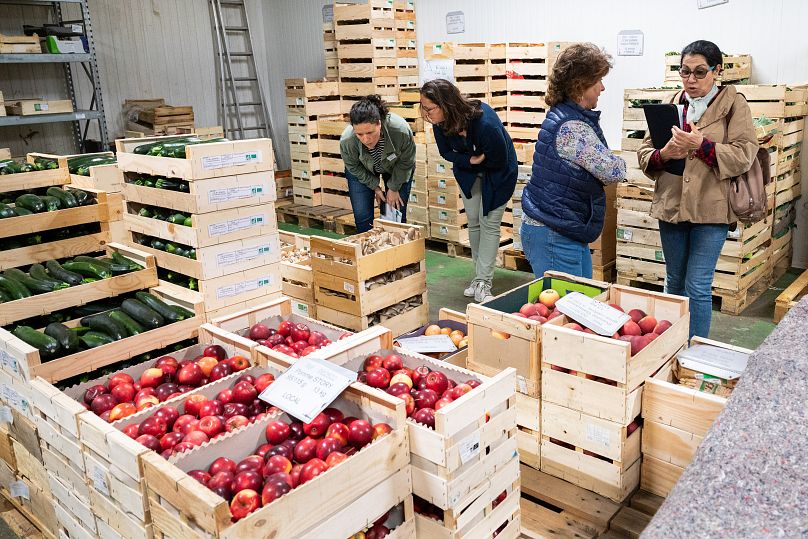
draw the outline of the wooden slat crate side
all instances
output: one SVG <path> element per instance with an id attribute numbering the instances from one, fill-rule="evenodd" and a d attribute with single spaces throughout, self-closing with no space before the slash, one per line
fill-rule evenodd
<path id="1" fill-rule="evenodd" d="M 684 468 L 655 458 L 649 455 L 643 455 L 641 467 L 641 474 L 640 489 L 663 497 L 667 497 L 683 472 Z"/>
<path id="2" fill-rule="evenodd" d="M 412 331 L 426 323 L 429 317 L 428 295 L 426 292 L 416 297 L 421 303 L 400 314 L 382 318 L 378 322 L 368 316 L 359 316 L 345 313 L 319 305 L 317 307 L 317 315 L 319 319 L 352 331 L 362 331 L 380 323 L 398 335 Z"/>

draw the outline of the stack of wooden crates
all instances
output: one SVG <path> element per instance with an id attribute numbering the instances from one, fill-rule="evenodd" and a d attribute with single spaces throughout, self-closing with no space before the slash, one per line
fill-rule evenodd
<path id="1" fill-rule="evenodd" d="M 154 255 L 162 277 L 199 291 L 203 297 L 205 312 L 212 317 L 260 303 L 277 295 L 281 292 L 280 250 L 275 209 L 274 158 L 271 139 L 257 139 L 186 146 L 185 159 L 135 154 L 137 145 L 154 142 L 170 142 L 174 137 L 117 140 L 118 164 L 124 172 L 124 220 L 128 242 Z M 185 185 L 185 190 L 171 190 L 137 185 L 137 179 L 161 177 Z M 154 207 L 183 214 L 190 225 L 163 221 L 144 215 L 142 211 L 153 212 Z M 181 249 L 183 256 L 178 255 L 176 249 Z"/>

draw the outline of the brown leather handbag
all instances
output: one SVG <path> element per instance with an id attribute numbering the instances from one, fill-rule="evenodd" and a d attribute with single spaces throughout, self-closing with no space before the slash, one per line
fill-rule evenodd
<path id="1" fill-rule="evenodd" d="M 751 225 L 765 218 L 767 214 L 767 205 L 766 186 L 771 182 L 769 153 L 767 148 L 759 148 L 750 169 L 746 172 L 730 180 L 730 187 L 728 195 L 730 207 L 740 222 L 746 225 Z M 724 139 L 724 144 L 728 143 L 729 122 L 732 116 L 731 108 L 726 118 L 726 127 Z"/>

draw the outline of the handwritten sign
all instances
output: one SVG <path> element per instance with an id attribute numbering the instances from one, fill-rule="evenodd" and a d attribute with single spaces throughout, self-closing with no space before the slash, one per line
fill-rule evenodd
<path id="1" fill-rule="evenodd" d="M 591 329 L 601 336 L 611 336 L 630 319 L 628 315 L 604 303 L 597 301 L 578 292 L 570 292 L 556 302 L 556 306 L 560 311 L 580 324 Z"/>
<path id="2" fill-rule="evenodd" d="M 295 363 L 260 394 L 258 398 L 279 408 L 290 415 L 307 423 L 312 421 L 321 412 L 333 402 L 350 384 L 356 380 L 356 373 L 318 358 L 314 358 L 309 356 Z"/>
<path id="3" fill-rule="evenodd" d="M 444 79 L 455 83 L 454 74 L 454 60 L 450 59 L 436 59 L 434 60 L 427 60 L 422 63 L 421 72 L 422 83 L 437 79 Z"/>
<path id="4" fill-rule="evenodd" d="M 399 346 L 413 352 L 420 353 L 434 353 L 455 352 L 457 349 L 449 335 L 439 335 L 421 336 L 397 340 Z"/>

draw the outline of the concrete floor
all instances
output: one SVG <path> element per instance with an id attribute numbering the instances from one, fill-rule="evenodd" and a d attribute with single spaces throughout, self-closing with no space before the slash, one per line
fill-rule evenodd
<path id="1" fill-rule="evenodd" d="M 720 312 L 718 301 L 714 302 L 713 318 L 710 337 L 726 343 L 754 349 L 758 347 L 775 327 L 772 320 L 775 298 L 800 274 L 799 270 L 792 270 L 786 273 L 739 316 L 728 315 Z M 440 308 L 445 307 L 464 312 L 469 300 L 462 295 L 462 291 L 474 276 L 473 264 L 469 258 L 451 258 L 440 252 L 428 250 L 426 259 L 427 271 L 427 282 L 431 318 L 435 319 Z M 496 295 L 534 279 L 532 274 L 498 268 L 495 273 L 493 292 Z M 302 229 L 293 225 L 280 224 L 282 229 L 307 234 L 324 235 L 334 237 L 339 236 L 317 229 Z"/>

